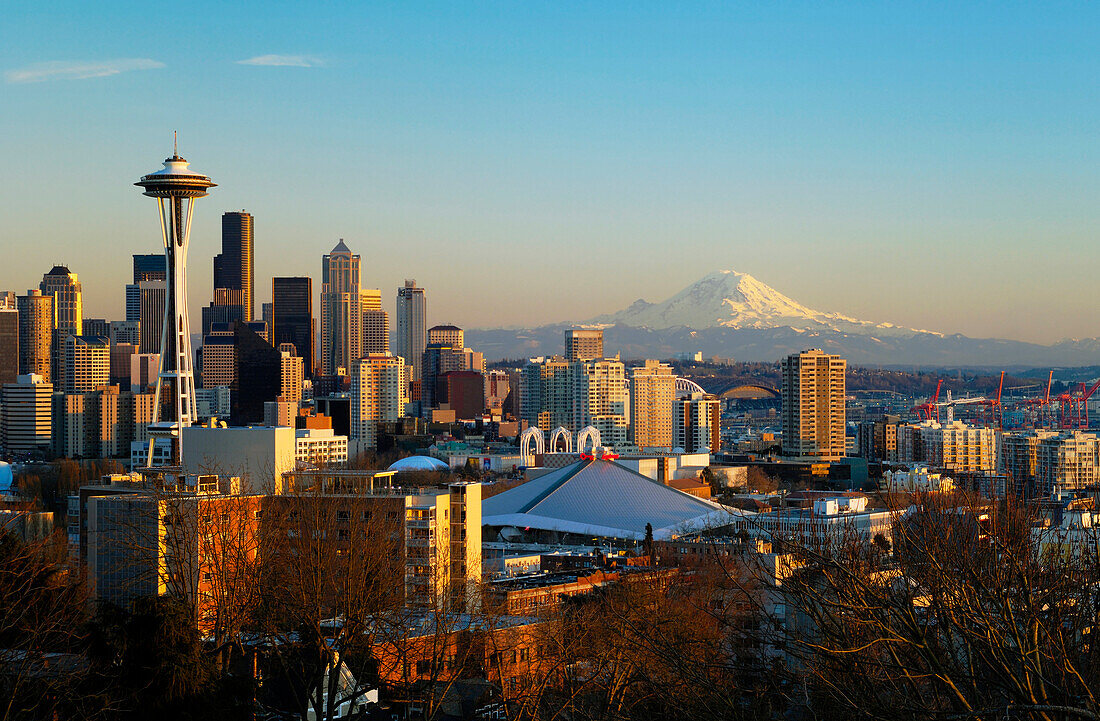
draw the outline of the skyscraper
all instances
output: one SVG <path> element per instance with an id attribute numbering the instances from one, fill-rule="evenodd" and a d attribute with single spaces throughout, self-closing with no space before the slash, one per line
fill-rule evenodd
<path id="1" fill-rule="evenodd" d="M 53 296 L 53 336 L 51 344 L 52 378 L 61 378 L 62 350 L 64 346 L 64 338 L 70 335 L 81 335 L 83 330 L 82 288 L 76 273 L 71 273 L 67 267 L 58 265 L 45 274 L 39 288 L 43 294 Z"/>
<path id="2" fill-rule="evenodd" d="M 20 375 L 32 374 L 42 376 L 42 382 L 49 384 L 52 378 L 52 345 L 54 312 L 53 307 L 54 297 L 32 288 L 25 296 L 17 296 L 16 303 L 19 314 L 19 331 Z"/>
<path id="3" fill-rule="evenodd" d="M 14 383 L 19 373 L 20 352 L 19 345 L 19 317 L 14 294 L 0 295 L 0 385 L 8 383 Z"/>
<path id="4" fill-rule="evenodd" d="M 341 238 L 337 245 L 322 260 L 321 321 L 321 339 L 322 343 L 321 374 L 328 376 L 337 375 L 339 368 L 351 375 L 355 362 L 361 355 L 361 342 L 362 336 L 360 284 L 360 255 L 352 254 Z"/>
<path id="5" fill-rule="evenodd" d="M 136 284 L 142 281 L 159 280 L 167 280 L 166 262 L 164 254 L 135 254 L 132 256 L 133 262 L 133 283 Z"/>
<path id="6" fill-rule="evenodd" d="M 242 320 L 250 321 L 254 318 L 254 286 L 253 279 L 254 253 L 253 216 L 243 210 L 239 212 L 225 212 L 222 217 L 222 240 L 221 253 L 214 257 L 214 287 L 241 291 L 238 303 L 243 306 Z"/>
<path id="7" fill-rule="evenodd" d="M 675 377 L 671 366 L 655 360 L 646 360 L 643 367 L 633 368 L 631 372 L 631 439 L 636 446 L 643 448 L 673 448 L 673 404 L 676 398 L 675 385 Z"/>
<path id="8" fill-rule="evenodd" d="M 145 195 L 157 199 L 160 212 L 161 242 L 165 250 L 167 287 L 164 316 L 169 325 L 160 345 L 160 362 L 153 422 L 149 426 L 150 441 L 147 462 L 152 465 L 157 438 L 169 438 L 172 447 L 170 466 L 182 465 L 180 439 L 183 428 L 191 425 L 197 414 L 187 299 L 186 259 L 195 200 L 208 195 L 208 189 L 215 185 L 210 178 L 189 169 L 189 163 L 174 150 L 173 155 L 165 160 L 163 169 L 143 176 L 135 185 L 143 188 Z"/>
<path id="9" fill-rule="evenodd" d="M 303 359 L 303 369 L 306 376 L 312 378 L 315 364 L 314 339 L 315 326 L 312 311 L 312 279 L 308 277 L 274 277 L 272 281 L 272 326 L 269 337 L 276 348 L 285 343 L 294 344 L 296 354 Z"/>
<path id="10" fill-rule="evenodd" d="M 817 458 L 823 460 L 835 460 L 845 457 L 845 423 L 846 361 L 835 355 L 829 355 L 818 349 L 812 349 L 790 355 L 782 361 L 782 408 L 781 415 L 783 434 L 782 448 L 784 456 Z"/>
<path id="11" fill-rule="evenodd" d="M 234 334 L 236 350 L 236 386 L 232 388 L 231 401 L 231 421 L 233 425 L 244 425 L 264 422 L 264 402 L 275 401 L 282 392 L 282 354 L 255 331 L 262 327 L 262 322 L 245 323 L 236 323 Z"/>
<path id="12" fill-rule="evenodd" d="M 141 353 L 154 353 L 160 351 L 163 332 L 165 307 L 167 300 L 167 282 L 162 280 L 152 280 L 139 282 L 139 308 L 140 338 L 139 347 Z"/>
<path id="13" fill-rule="evenodd" d="M 603 329 L 590 329 L 574 328 L 565 330 L 565 351 L 566 359 L 570 361 L 583 361 L 603 358 Z"/>
<path id="14" fill-rule="evenodd" d="M 416 286 L 415 280 L 406 279 L 403 287 L 398 289 L 396 303 L 396 333 L 394 341 L 395 354 L 403 357 L 410 368 L 410 380 L 421 380 L 422 355 L 427 345 L 426 328 L 426 304 L 425 289 Z"/>

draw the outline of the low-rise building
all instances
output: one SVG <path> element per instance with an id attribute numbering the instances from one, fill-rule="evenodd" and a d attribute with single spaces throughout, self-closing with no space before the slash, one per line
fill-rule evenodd
<path id="1" fill-rule="evenodd" d="M 948 492 L 955 489 L 955 483 L 952 479 L 943 474 L 932 472 L 925 466 L 917 466 L 906 470 L 888 470 L 883 473 L 883 490 L 893 493 L 938 492 Z"/>

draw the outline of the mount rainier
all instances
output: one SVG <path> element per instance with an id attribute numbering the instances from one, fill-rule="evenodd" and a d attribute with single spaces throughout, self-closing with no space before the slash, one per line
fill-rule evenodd
<path id="1" fill-rule="evenodd" d="M 604 327 L 606 352 L 628 358 L 667 358 L 700 350 L 704 357 L 719 356 L 744 361 L 774 361 L 787 354 L 814 346 L 839 354 L 858 364 L 910 366 L 1034 366 L 1057 365 L 1083 366 L 1100 363 L 1100 343 L 1097 339 L 1067 340 L 1049 346 L 1003 339 L 979 339 L 858 319 L 836 313 L 817 311 L 801 304 L 750 275 L 727 269 L 710 273 L 659 304 L 639 300 L 617 313 L 601 315 L 578 323 L 564 323 L 525 329 L 478 329 L 467 331 L 468 342 L 491 359 L 561 354 L 564 329 L 580 324 Z"/>

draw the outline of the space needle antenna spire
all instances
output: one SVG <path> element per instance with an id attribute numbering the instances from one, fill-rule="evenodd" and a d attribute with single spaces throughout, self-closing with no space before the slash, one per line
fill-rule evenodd
<path id="1" fill-rule="evenodd" d="M 181 436 L 183 428 L 189 426 L 196 420 L 197 414 L 189 322 L 187 312 L 187 252 L 195 200 L 208 195 L 208 189 L 216 185 L 209 177 L 188 169 L 189 163 L 178 155 L 178 134 L 173 132 L 173 156 L 165 160 L 163 169 L 144 175 L 135 185 L 144 188 L 144 195 L 157 199 L 160 215 L 161 234 L 166 260 L 166 280 L 165 309 L 160 351 L 160 366 L 157 381 L 152 423 L 149 427 L 150 440 L 147 468 L 178 468 L 182 466 Z M 157 438 L 169 438 L 171 447 L 171 457 L 154 464 L 154 452 Z"/>

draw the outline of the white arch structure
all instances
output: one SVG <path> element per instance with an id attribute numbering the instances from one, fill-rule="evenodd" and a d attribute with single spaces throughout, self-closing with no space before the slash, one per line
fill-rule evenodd
<path id="1" fill-rule="evenodd" d="M 521 454 L 525 459 L 531 457 L 530 448 L 532 438 L 535 442 L 535 450 L 536 454 L 545 454 L 545 439 L 542 431 L 536 426 L 532 426 L 524 430 L 520 436 Z"/>
<path id="2" fill-rule="evenodd" d="M 576 452 L 581 453 L 585 451 L 586 442 L 591 439 L 593 450 L 601 445 L 600 431 L 593 426 L 587 426 L 578 433 L 576 440 Z"/>
<path id="3" fill-rule="evenodd" d="M 698 383 L 684 377 L 676 377 L 675 382 L 675 389 L 677 397 L 681 398 L 689 396 L 694 393 L 707 393 Z"/>
<path id="4" fill-rule="evenodd" d="M 550 453 L 558 453 L 557 446 L 558 439 L 564 437 L 565 441 L 565 453 L 571 453 L 573 449 L 573 437 L 569 430 L 562 426 L 560 426 L 551 433 L 549 444 Z"/>

